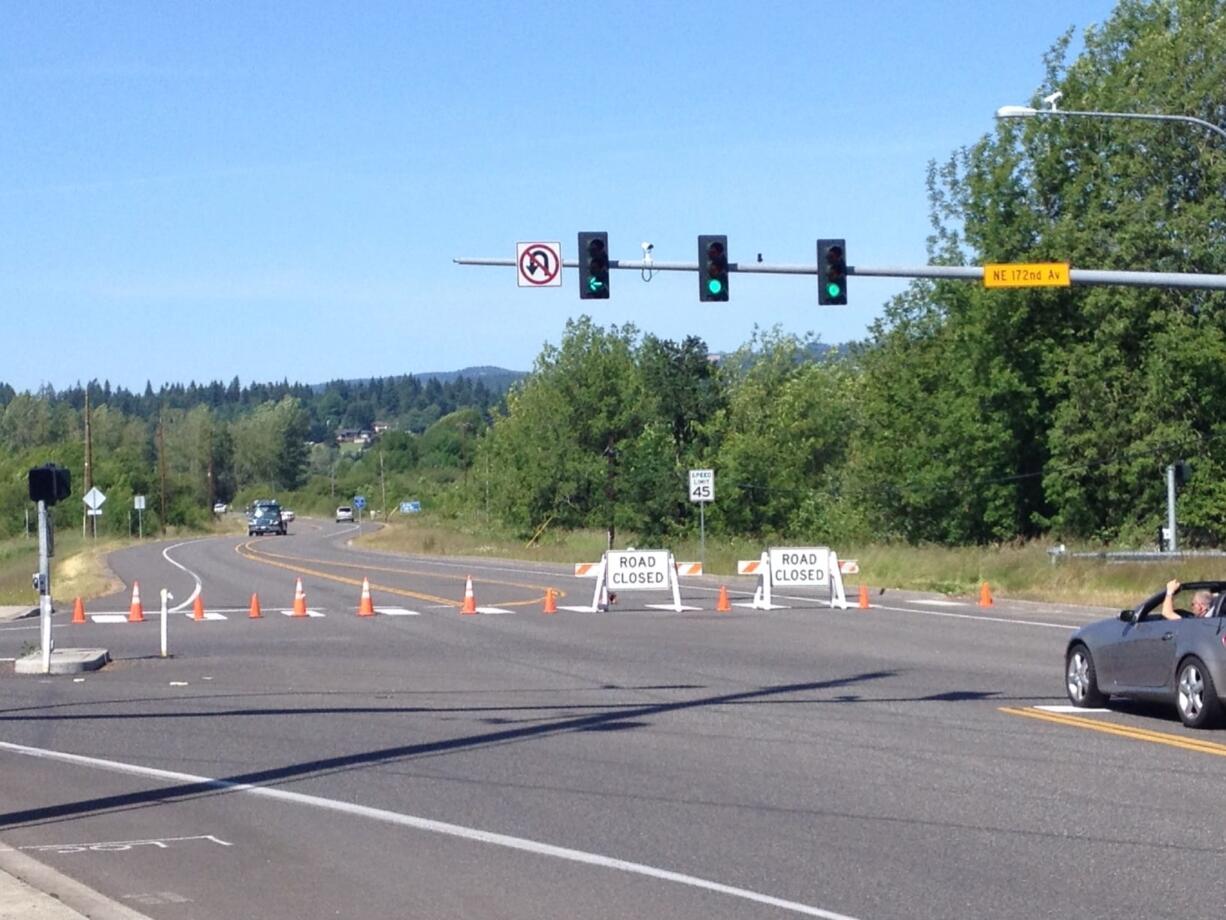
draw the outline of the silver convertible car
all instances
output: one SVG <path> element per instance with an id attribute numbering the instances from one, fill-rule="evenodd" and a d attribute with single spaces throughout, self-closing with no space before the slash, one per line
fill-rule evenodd
<path id="1" fill-rule="evenodd" d="M 1167 620 L 1161 614 L 1166 589 L 1114 618 L 1091 623 L 1075 631 L 1069 640 L 1065 658 L 1065 684 L 1070 701 L 1078 707 L 1097 707 L 1113 695 L 1174 703 L 1185 726 L 1207 728 L 1220 722 L 1226 700 L 1226 612 L 1226 581 L 1184 583 L 1173 601 L 1181 619 Z M 1214 594 L 1206 616 L 1194 616 L 1189 609 L 1194 594 L 1204 589 Z"/>

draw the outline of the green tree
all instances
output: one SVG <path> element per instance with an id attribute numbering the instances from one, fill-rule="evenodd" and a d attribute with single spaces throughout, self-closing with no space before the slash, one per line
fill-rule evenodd
<path id="1" fill-rule="evenodd" d="M 857 444 L 857 461 L 881 486 L 863 497 L 881 527 L 916 539 L 981 540 L 1036 533 L 1049 526 L 1062 533 L 1112 539 L 1147 531 L 1157 519 L 1164 497 L 1160 468 L 1180 455 L 1199 456 L 1203 473 L 1226 466 L 1226 446 L 1218 438 L 1223 352 L 1224 295 L 1195 291 L 1120 288 L 1001 292 L 961 285 L 918 285 L 888 311 L 865 356 L 865 432 L 882 431 L 882 443 Z M 995 134 L 958 153 L 931 177 L 934 227 L 931 252 L 935 261 L 1070 261 L 1075 267 L 1221 273 L 1226 267 L 1226 147 L 1188 126 L 1070 117 L 1000 123 Z M 1067 35 L 1047 58 L 1047 78 L 1034 97 L 1059 89 L 1065 109 L 1193 114 L 1211 119 L 1221 112 L 1226 75 L 1226 4 L 1221 0 L 1123 0 L 1103 27 L 1087 31 L 1085 53 L 1066 66 Z M 1186 493 L 1184 512 L 1213 529 L 1215 490 L 1197 481 Z M 924 404 L 933 408 L 925 424 L 916 420 Z"/>
<path id="2" fill-rule="evenodd" d="M 526 531 L 550 522 L 563 526 L 596 525 L 607 523 L 611 514 L 610 499 L 616 496 L 616 482 L 610 492 L 609 465 L 634 462 L 633 444 L 649 421 L 643 380 L 636 363 L 637 331 L 633 325 L 600 329 L 586 316 L 568 322 L 560 346 L 546 346 L 537 360 L 532 374 L 508 395 L 507 415 L 497 418 L 490 436 L 481 440 L 482 466 L 490 469 L 491 490 L 498 514 Z"/>

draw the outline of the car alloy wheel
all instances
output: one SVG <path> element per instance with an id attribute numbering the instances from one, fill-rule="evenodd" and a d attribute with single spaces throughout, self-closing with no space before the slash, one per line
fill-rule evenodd
<path id="1" fill-rule="evenodd" d="M 1176 704 L 1181 719 L 1186 726 L 1194 728 L 1205 728 L 1220 722 L 1221 708 L 1213 680 L 1202 661 L 1194 657 L 1189 657 L 1180 667 L 1177 678 L 1177 688 Z"/>
<path id="2" fill-rule="evenodd" d="M 1066 691 L 1071 702 L 1078 707 L 1088 707 L 1101 705 L 1105 698 L 1098 688 L 1095 669 L 1090 651 L 1083 645 L 1076 645 L 1068 654 L 1066 666 Z"/>

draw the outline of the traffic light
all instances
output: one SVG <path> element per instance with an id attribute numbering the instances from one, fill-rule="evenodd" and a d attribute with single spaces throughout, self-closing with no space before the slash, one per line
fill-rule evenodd
<path id="1" fill-rule="evenodd" d="M 28 487 L 30 500 L 35 502 L 42 501 L 50 507 L 70 495 L 71 491 L 69 470 L 52 464 L 47 464 L 41 467 L 31 468 L 28 473 Z"/>
<path id="2" fill-rule="evenodd" d="M 729 267 L 726 235 L 699 235 L 698 240 L 699 287 L 700 301 L 729 301 Z"/>
<path id="3" fill-rule="evenodd" d="M 1174 465 L 1174 476 L 1176 484 L 1181 487 L 1187 484 L 1191 477 L 1192 473 L 1192 464 L 1186 460 L 1179 460 Z"/>
<path id="4" fill-rule="evenodd" d="M 818 282 L 819 286 L 819 305 L 847 305 L 847 271 L 845 247 L 845 241 L 841 239 L 825 239 L 817 241 Z"/>
<path id="5" fill-rule="evenodd" d="M 579 232 L 578 237 L 578 259 L 580 271 L 580 299 L 608 299 L 610 295 L 609 290 L 609 273 L 608 236 L 607 232 Z"/>

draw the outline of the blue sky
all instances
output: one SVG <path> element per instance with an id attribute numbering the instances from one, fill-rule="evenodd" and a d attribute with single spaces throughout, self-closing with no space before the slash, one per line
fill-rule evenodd
<path id="1" fill-rule="evenodd" d="M 929 228 L 925 167 L 993 130 L 997 106 L 1029 101 L 1044 79 L 1042 56 L 1066 28 L 1102 23 L 1114 6 L 1105 0 L 1035 0 L 1025 5 L 985 2 L 638 3 L 500 3 L 8 2 L 0 8 L 0 299 L 7 331 L 0 378 L 21 390 L 97 379 L 128 387 L 216 379 L 318 381 L 496 365 L 528 370 L 544 343 L 559 341 L 566 319 L 587 312 L 601 325 L 628 323 L 667 339 L 700 334 L 714 351 L 743 345 L 755 326 L 815 334 L 830 344 L 862 337 L 902 280 L 851 278 L 848 306 L 819 308 L 812 276 L 732 276 L 729 304 L 702 304 L 692 274 L 613 272 L 610 301 L 580 301 L 573 269 L 560 289 L 518 289 L 513 268 L 456 267 L 454 256 L 513 257 L 517 240 L 559 240 L 572 259 L 579 230 L 608 230 L 612 257 L 637 260 L 647 239 L 659 260 L 694 261 L 699 233 L 726 233 L 732 260 L 813 264 L 818 237 L 844 237 L 851 265 L 922 265 Z"/>

